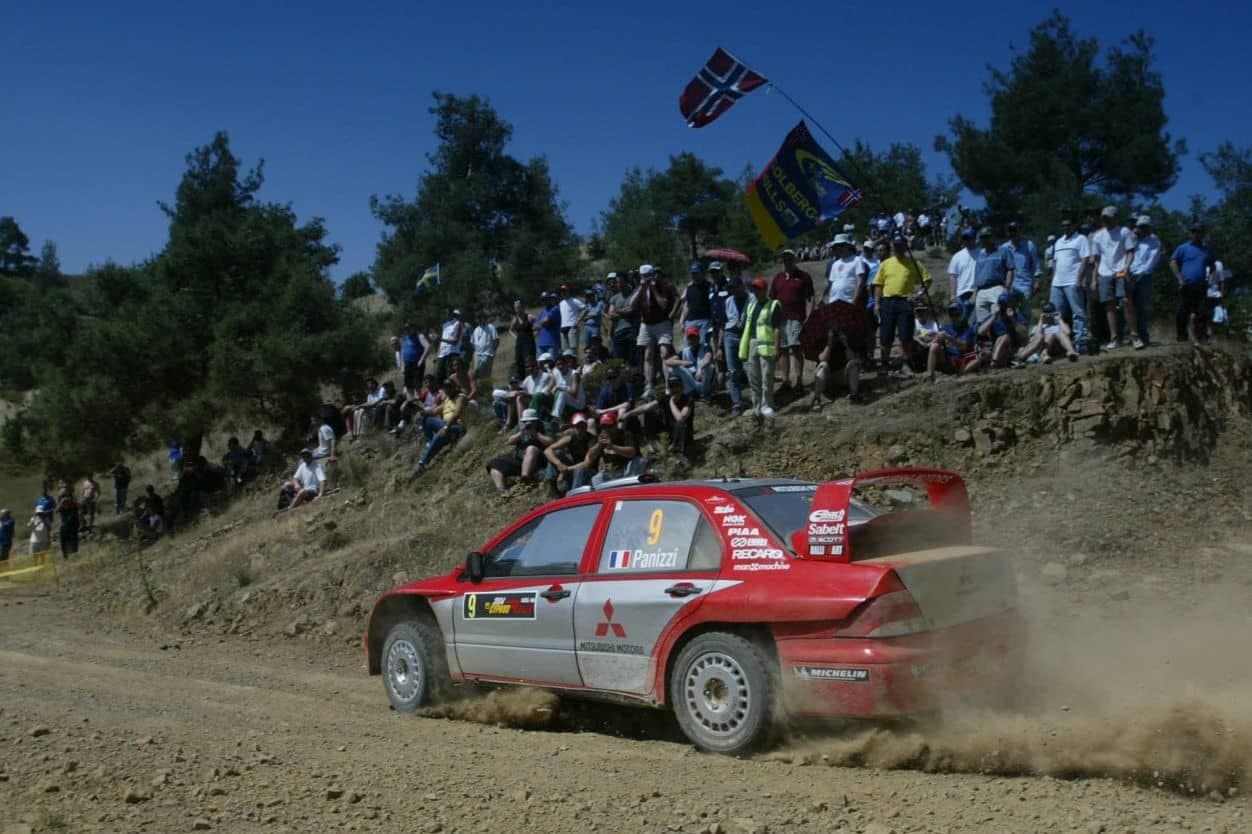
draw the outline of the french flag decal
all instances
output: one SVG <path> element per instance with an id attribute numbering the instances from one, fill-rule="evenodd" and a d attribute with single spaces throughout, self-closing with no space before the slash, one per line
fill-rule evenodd
<path id="1" fill-rule="evenodd" d="M 630 567 L 631 550 L 614 550 L 610 552 L 609 565 L 607 566 L 611 569 L 622 569 Z"/>

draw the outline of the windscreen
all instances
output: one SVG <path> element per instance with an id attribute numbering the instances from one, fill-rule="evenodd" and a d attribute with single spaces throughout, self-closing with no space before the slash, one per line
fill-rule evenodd
<path id="1" fill-rule="evenodd" d="M 736 491 L 735 496 L 749 507 L 772 531 L 778 538 L 790 547 L 791 533 L 808 527 L 810 506 L 818 484 L 803 483 L 756 487 Z M 867 504 L 855 498 L 849 504 L 849 527 L 855 527 L 875 517 L 879 513 Z"/>

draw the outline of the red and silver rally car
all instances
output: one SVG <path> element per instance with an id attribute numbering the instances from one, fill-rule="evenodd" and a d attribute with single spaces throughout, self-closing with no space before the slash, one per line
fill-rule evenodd
<path id="1" fill-rule="evenodd" d="M 672 709 L 687 736 L 700 748 L 734 754 L 762 743 L 781 714 L 877 718 L 933 711 L 946 699 L 981 692 L 1018 674 L 1024 637 L 1011 566 L 1002 550 L 971 545 L 967 489 L 955 472 L 901 468 L 818 484 L 787 480 L 726 480 L 639 484 L 586 491 L 537 508 L 504 530 L 450 574 L 397 587 L 381 597 L 372 611 L 365 640 L 370 674 L 381 674 L 393 708 L 409 712 L 446 694 L 454 680 L 541 687 L 568 694 Z M 903 485 L 926 489 L 930 507 L 881 514 L 854 496 L 852 490 Z"/>

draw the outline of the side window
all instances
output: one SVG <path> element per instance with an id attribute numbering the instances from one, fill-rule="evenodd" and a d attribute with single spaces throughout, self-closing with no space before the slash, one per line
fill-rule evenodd
<path id="1" fill-rule="evenodd" d="M 610 520 L 599 562 L 599 573 L 611 574 L 688 570 L 712 570 L 720 564 L 720 547 L 713 532 L 704 521 L 698 509 L 687 502 L 660 500 L 617 501 Z"/>
<path id="2" fill-rule="evenodd" d="M 577 575 L 580 560 L 601 508 L 600 504 L 590 504 L 551 512 L 531 522 L 502 541 L 488 554 L 484 564 L 486 577 L 546 576 Z"/>

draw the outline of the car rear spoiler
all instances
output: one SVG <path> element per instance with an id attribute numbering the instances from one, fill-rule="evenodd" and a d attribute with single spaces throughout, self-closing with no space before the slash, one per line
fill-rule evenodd
<path id="1" fill-rule="evenodd" d="M 791 544 L 796 554 L 802 557 L 846 562 L 920 548 L 970 544 L 972 540 L 969 498 L 963 478 L 955 472 L 937 469 L 915 468 L 900 468 L 867 472 L 819 485 L 811 502 L 807 527 L 793 533 Z M 895 485 L 926 487 L 930 509 L 883 514 L 853 528 L 849 523 L 850 502 L 855 488 L 888 487 Z"/>

